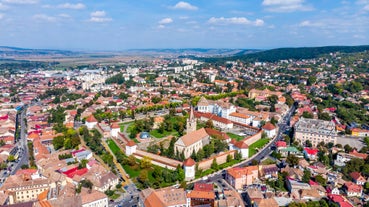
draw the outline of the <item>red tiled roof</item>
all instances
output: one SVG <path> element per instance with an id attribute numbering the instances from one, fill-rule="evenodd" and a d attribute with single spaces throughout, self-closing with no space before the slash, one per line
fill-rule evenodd
<path id="1" fill-rule="evenodd" d="M 347 189 L 348 192 L 354 192 L 358 193 L 362 191 L 362 186 L 356 184 L 352 182 L 346 182 L 345 185 Z"/>
<path id="2" fill-rule="evenodd" d="M 307 154 L 312 155 L 316 155 L 318 153 L 318 149 L 315 149 L 306 147 L 305 149 L 304 147 L 304 150 Z"/>
<path id="3" fill-rule="evenodd" d="M 275 129 L 276 127 L 272 124 L 269 122 L 265 124 L 262 128 L 265 130 L 266 130 L 270 131 Z"/>
<path id="4" fill-rule="evenodd" d="M 277 149 L 279 147 L 286 147 L 287 146 L 286 142 L 282 141 L 277 141 L 275 145 L 276 145 Z"/>
<path id="5" fill-rule="evenodd" d="M 353 180 L 359 180 L 357 179 L 362 178 L 361 173 L 357 172 L 354 172 L 350 173 L 351 178 L 355 179 Z"/>
<path id="6" fill-rule="evenodd" d="M 91 122 L 89 123 L 96 122 L 97 122 L 96 118 L 92 115 L 90 115 L 86 120 L 86 122 Z"/>
<path id="7" fill-rule="evenodd" d="M 185 166 L 194 166 L 196 164 L 194 160 L 191 158 L 189 158 L 185 160 L 183 164 Z"/>
<path id="8" fill-rule="evenodd" d="M 134 146 L 137 144 L 133 141 L 131 140 L 130 139 L 126 145 L 130 147 Z"/>
<path id="9" fill-rule="evenodd" d="M 240 141 L 236 143 L 233 145 L 240 149 L 245 149 L 250 147 L 245 143 L 246 142 Z"/>
<path id="10" fill-rule="evenodd" d="M 195 183 L 194 185 L 194 189 L 192 190 L 201 191 L 213 191 L 214 189 L 213 184 L 203 183 Z"/>
<path id="11" fill-rule="evenodd" d="M 230 124 L 233 122 L 225 118 L 221 117 L 218 116 L 210 113 L 194 112 L 194 114 L 196 118 L 203 117 L 204 117 L 211 120 L 226 124 Z"/>
<path id="12" fill-rule="evenodd" d="M 62 173 L 68 176 L 69 178 L 73 178 L 75 175 L 79 175 L 80 176 L 86 173 L 87 173 L 88 169 L 86 168 L 78 169 L 78 167 L 74 167 L 76 168 L 73 168 Z"/>
<path id="13" fill-rule="evenodd" d="M 20 169 L 22 170 L 18 170 L 16 173 L 16 175 L 21 175 L 26 174 L 30 175 L 35 173 L 38 171 L 35 169 Z"/>
<path id="14" fill-rule="evenodd" d="M 113 123 L 111 127 L 112 129 L 116 128 L 120 128 L 121 127 L 117 124 L 119 123 Z"/>
<path id="15" fill-rule="evenodd" d="M 348 154 L 355 156 L 356 157 L 358 157 L 364 159 L 366 159 L 368 155 L 363 153 L 360 153 L 355 150 L 353 150 L 353 151 Z"/>

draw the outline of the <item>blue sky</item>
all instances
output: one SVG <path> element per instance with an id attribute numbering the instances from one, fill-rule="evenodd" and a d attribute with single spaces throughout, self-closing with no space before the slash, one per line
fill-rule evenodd
<path id="1" fill-rule="evenodd" d="M 0 45 L 34 48 L 69 49 L 76 50 L 117 50 L 147 48 L 253 48 L 264 49 L 282 47 L 317 46 L 332 45 L 356 45 L 369 44 L 369 0 L 187 0 L 183 1 L 175 0 L 0 0 Z"/>

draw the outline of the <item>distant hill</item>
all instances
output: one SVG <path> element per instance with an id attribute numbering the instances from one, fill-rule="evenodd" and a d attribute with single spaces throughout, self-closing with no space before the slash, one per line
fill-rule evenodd
<path id="1" fill-rule="evenodd" d="M 238 60 L 249 61 L 272 62 L 283 60 L 293 59 L 297 60 L 306 59 L 310 59 L 319 57 L 325 54 L 333 53 L 337 52 L 348 53 L 360 52 L 364 51 L 369 50 L 369 45 L 364 45 L 362 46 L 335 46 L 313 47 L 287 48 L 281 48 L 268 50 L 252 53 L 245 53 L 245 51 L 242 51 L 230 57 L 218 58 L 213 58 L 203 59 L 206 61 L 213 62 L 230 60 L 231 61 Z"/>
<path id="2" fill-rule="evenodd" d="M 130 54 L 149 55 L 172 55 L 177 56 L 181 58 L 186 58 L 186 57 L 190 58 L 199 57 L 219 57 L 232 56 L 236 54 L 240 54 L 241 52 L 250 53 L 255 52 L 261 50 L 257 50 L 247 49 L 248 50 L 240 49 L 226 49 L 204 48 L 180 48 L 178 49 L 134 49 L 128 50 L 125 52 Z"/>
<path id="3" fill-rule="evenodd" d="M 12 47 L 4 46 L 0 46 L 0 58 L 15 57 L 15 56 L 19 57 L 34 56 L 49 56 L 47 55 L 54 56 L 72 56 L 78 54 L 75 52 L 65 50 L 61 50 L 41 49 L 31 49 Z"/>

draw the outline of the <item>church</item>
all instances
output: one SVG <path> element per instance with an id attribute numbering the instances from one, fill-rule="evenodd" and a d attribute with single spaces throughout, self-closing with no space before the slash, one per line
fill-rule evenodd
<path id="1" fill-rule="evenodd" d="M 193 108 L 191 107 L 189 118 L 187 119 L 186 134 L 178 139 L 175 144 L 174 146 L 176 154 L 177 152 L 182 153 L 183 151 L 185 159 L 189 158 L 193 152 L 197 153 L 202 147 L 210 143 L 210 137 L 209 135 L 204 128 L 197 130 L 196 131 L 197 123 L 196 119 L 194 115 Z"/>

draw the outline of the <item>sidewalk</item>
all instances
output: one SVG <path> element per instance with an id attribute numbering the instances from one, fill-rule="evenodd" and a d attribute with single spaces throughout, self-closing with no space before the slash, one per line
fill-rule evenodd
<path id="1" fill-rule="evenodd" d="M 102 140 L 102 143 L 105 149 L 112 154 L 113 158 L 113 162 L 121 175 L 124 180 L 124 183 L 122 185 L 126 184 L 130 184 L 132 183 L 130 179 L 127 177 L 127 173 L 125 171 L 122 167 L 120 163 L 118 163 L 116 158 L 114 154 L 109 147 L 105 141 L 106 140 Z"/>

